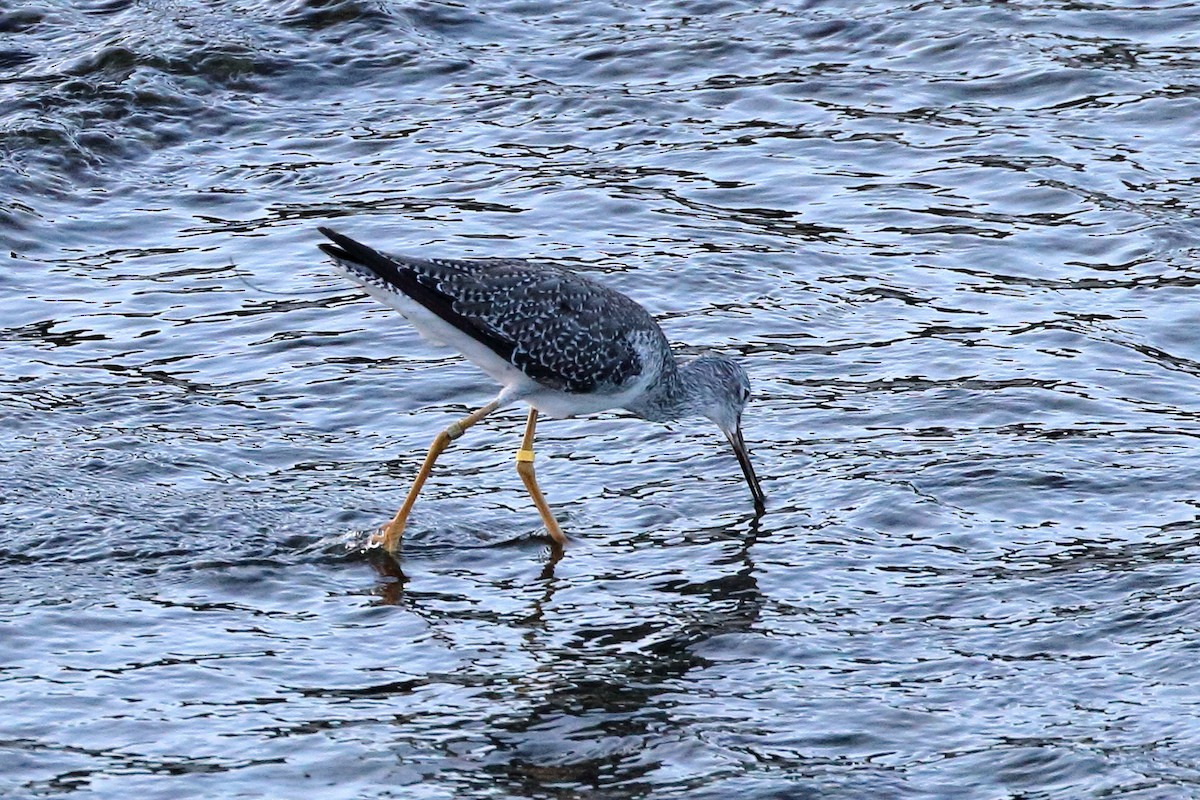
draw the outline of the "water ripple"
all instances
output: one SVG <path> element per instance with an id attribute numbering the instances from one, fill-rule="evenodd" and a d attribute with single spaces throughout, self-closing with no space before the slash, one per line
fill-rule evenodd
<path id="1" fill-rule="evenodd" d="M 411 3 L 299 0 L 201 5 L 115 1 L 24 5 L 0 11 L 0 229 L 9 267 L 0 274 L 0 692 L 7 713 L 0 795 L 33 796 L 605 797 L 1183 797 L 1195 794 L 1198 534 L 1197 274 L 1200 165 L 1195 153 L 1200 15 L 1189 2 L 830 3 Z M 365 548 L 370 533 L 393 513 L 435 431 L 492 396 L 486 379 L 335 278 L 315 250 L 315 225 L 329 223 L 400 252 L 548 259 L 592 275 L 644 302 L 682 353 L 737 353 L 755 385 L 745 424 L 770 511 L 756 519 L 727 448 L 705 423 L 652 426 L 615 413 L 539 426 L 539 477 L 571 540 L 564 554 L 551 550 L 512 466 L 522 415 L 502 412 L 446 452 L 415 509 L 400 564 Z"/>

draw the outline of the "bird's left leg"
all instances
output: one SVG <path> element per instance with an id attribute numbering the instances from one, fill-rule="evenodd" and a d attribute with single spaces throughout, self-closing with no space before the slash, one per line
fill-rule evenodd
<path id="1" fill-rule="evenodd" d="M 561 546 L 566 543 L 566 539 L 552 513 L 536 481 L 533 462 L 534 458 L 533 443 L 538 412 L 535 408 L 531 408 L 529 414 L 521 449 L 516 453 L 517 471 L 537 508 L 547 529 L 555 543 Z"/>
<path id="2" fill-rule="evenodd" d="M 496 400 L 479 409 L 461 420 L 450 425 L 435 438 L 402 506 L 393 519 L 371 538 L 370 547 L 382 546 L 387 552 L 393 554 L 398 551 L 401 537 L 412 507 L 437 458 L 449 445 L 455 439 L 463 435 L 464 431 L 495 411 L 500 405 L 500 401 Z"/>

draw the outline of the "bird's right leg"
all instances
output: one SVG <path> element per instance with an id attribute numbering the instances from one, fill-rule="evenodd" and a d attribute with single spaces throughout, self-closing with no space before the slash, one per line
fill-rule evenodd
<path id="1" fill-rule="evenodd" d="M 389 553 L 394 553 L 398 550 L 401 538 L 411 509 L 438 456 L 446 449 L 453 440 L 459 438 L 467 429 L 486 417 L 499 407 L 500 401 L 496 400 L 449 426 L 441 432 L 435 438 L 403 504 L 391 522 L 384 526 L 371 539 L 369 547 L 381 546 Z"/>
<path id="2" fill-rule="evenodd" d="M 538 412 L 536 408 L 531 408 L 527 420 L 527 424 L 521 448 L 516 454 L 517 470 L 526 488 L 539 512 L 548 531 L 556 546 L 561 548 L 567 541 L 537 484 L 533 463 L 534 456 L 533 445 Z"/>

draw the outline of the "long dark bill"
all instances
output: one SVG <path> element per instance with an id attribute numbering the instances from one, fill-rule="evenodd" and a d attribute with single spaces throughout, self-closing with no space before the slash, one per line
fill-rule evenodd
<path id="1" fill-rule="evenodd" d="M 756 514 L 761 515 L 765 512 L 765 497 L 753 468 L 740 428 L 725 433 L 733 449 L 747 481 L 753 496 Z"/>

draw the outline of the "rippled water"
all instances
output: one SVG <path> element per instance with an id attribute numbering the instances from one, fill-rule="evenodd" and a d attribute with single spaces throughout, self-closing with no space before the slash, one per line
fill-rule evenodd
<path id="1" fill-rule="evenodd" d="M 1183 798 L 1200 796 L 1200 458 L 1200 8 L 1189 2 L 655 2 L 38 2 L 16 1 L 0 9 L 0 423 L 0 795 L 6 797 L 633 798 Z M 541 257 L 585 271 L 645 302 L 684 353 L 709 348 L 741 356 L 756 389 L 744 423 L 770 506 L 758 521 L 729 448 L 707 422 L 661 427 L 614 414 L 541 424 L 539 477 L 573 543 L 555 560 L 512 466 L 523 414 L 513 409 L 472 431 L 444 456 L 415 510 L 400 566 L 363 554 L 364 536 L 395 511 L 433 433 L 494 393 L 487 379 L 334 276 L 315 247 L 321 223 L 403 253 Z"/>

